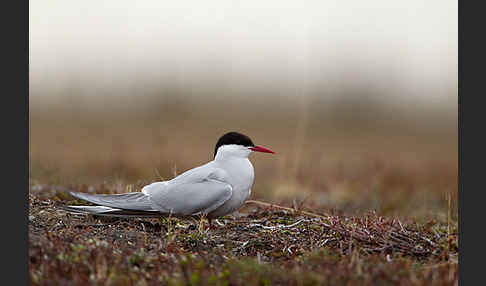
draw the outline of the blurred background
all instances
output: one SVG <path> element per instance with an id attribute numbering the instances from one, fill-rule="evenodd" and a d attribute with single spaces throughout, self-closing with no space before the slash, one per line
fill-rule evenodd
<path id="1" fill-rule="evenodd" d="M 123 192 L 137 189 L 151 181 L 166 179 L 212 159 L 214 146 L 218 137 L 229 131 L 238 131 L 249 135 L 255 143 L 276 150 L 276 155 L 255 154 L 250 156 L 257 172 L 251 198 L 338 213 L 358 213 L 374 210 L 384 214 L 443 219 L 450 213 L 457 217 L 458 128 L 457 123 L 457 1 L 431 0 L 388 1 L 382 0 L 356 1 L 127 1 L 118 0 L 90 1 L 30 0 L 29 4 L 30 76 L 30 190 L 46 191 L 55 186 L 67 186 L 101 192 Z"/>

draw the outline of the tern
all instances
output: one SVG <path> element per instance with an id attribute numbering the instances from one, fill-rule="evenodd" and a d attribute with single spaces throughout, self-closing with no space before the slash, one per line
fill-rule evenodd
<path id="1" fill-rule="evenodd" d="M 276 153 L 271 150 L 262 146 L 256 146 L 249 137 L 237 132 L 229 132 L 220 137 L 215 146 L 213 160 L 201 166 L 189 170 L 170 180 L 152 183 L 143 187 L 140 192 L 132 192 L 120 194 L 91 194 L 76 192 L 69 192 L 72 196 L 92 203 L 97 206 L 80 206 L 70 205 L 63 208 L 73 213 L 82 213 L 102 216 L 123 217 L 147 217 L 170 216 L 180 217 L 189 216 L 204 216 L 208 218 L 210 228 L 212 228 L 212 219 L 229 214 L 239 209 L 249 197 L 254 180 L 254 169 L 248 157 L 253 152 Z"/>

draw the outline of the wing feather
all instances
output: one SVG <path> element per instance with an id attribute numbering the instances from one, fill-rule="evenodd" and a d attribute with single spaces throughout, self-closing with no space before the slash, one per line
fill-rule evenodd
<path id="1" fill-rule="evenodd" d="M 122 194 L 91 194 L 76 192 L 70 192 L 71 195 L 77 198 L 99 205 L 115 208 L 133 210 L 137 210 L 150 211 L 154 210 L 148 196 L 143 193 L 139 192 L 135 192 Z"/>
<path id="2" fill-rule="evenodd" d="M 152 202 L 155 208 L 159 207 L 161 212 L 167 212 L 176 215 L 187 215 L 206 214 L 216 209 L 227 201 L 232 196 L 232 187 L 227 183 L 212 179 L 205 179 L 198 182 L 193 182 L 159 185 L 157 190 L 149 192 L 149 198 Z"/>

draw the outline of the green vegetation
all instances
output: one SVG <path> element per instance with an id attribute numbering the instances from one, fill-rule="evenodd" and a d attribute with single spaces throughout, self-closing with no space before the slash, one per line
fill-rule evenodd
<path id="1" fill-rule="evenodd" d="M 55 206 L 60 203 L 55 199 L 41 199 L 33 193 L 30 197 L 29 252 L 30 278 L 33 285 L 69 284 L 118 285 L 122 284 L 137 285 L 354 285 L 454 285 L 457 281 L 458 234 L 456 221 L 449 225 L 435 221 L 424 224 L 379 216 L 375 212 L 353 217 L 331 216 L 324 218 L 306 216 L 298 212 L 255 206 L 246 206 L 247 212 L 238 218 L 228 216 L 218 220 L 220 224 L 215 230 L 198 230 L 200 221 L 193 219 L 120 219 L 69 215 Z"/>

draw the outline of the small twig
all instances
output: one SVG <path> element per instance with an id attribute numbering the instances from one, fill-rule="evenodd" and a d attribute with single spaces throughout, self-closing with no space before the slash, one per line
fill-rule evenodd
<path id="1" fill-rule="evenodd" d="M 266 226 L 259 224 L 250 224 L 249 227 L 260 227 L 264 229 L 273 230 L 283 228 L 290 228 L 295 226 L 303 222 L 304 221 L 308 221 L 306 220 L 302 219 L 290 225 L 284 225 L 270 226 Z"/>
<path id="2" fill-rule="evenodd" d="M 216 223 L 220 226 L 224 226 L 226 225 L 222 223 L 218 220 L 216 219 L 214 220 L 215 222 Z"/>
<path id="3" fill-rule="evenodd" d="M 407 232 L 404 228 L 402 224 L 398 218 L 397 220 L 399 225 L 400 225 L 402 232 L 404 232 L 406 235 Z"/>
<path id="4" fill-rule="evenodd" d="M 260 201 L 254 200 L 248 200 L 244 203 L 253 203 L 268 207 L 272 207 L 282 209 L 293 212 L 315 217 L 323 218 L 327 218 L 329 215 L 326 213 L 323 214 L 325 215 L 321 215 L 305 211 L 300 210 L 296 210 L 292 208 L 282 206 Z"/>
<path id="5" fill-rule="evenodd" d="M 73 227 L 78 227 L 76 228 L 85 227 L 106 227 L 110 225 L 108 224 L 75 224 L 77 225 L 73 225 Z"/>
<path id="6" fill-rule="evenodd" d="M 433 242 L 429 239 L 425 237 L 422 236 L 421 238 L 425 241 L 429 243 L 431 246 L 436 247 L 437 245 L 437 244 Z"/>
<path id="7" fill-rule="evenodd" d="M 290 245 L 287 249 L 287 251 L 291 254 L 289 255 L 293 255 L 293 252 L 291 250 L 292 247 L 295 247 L 295 245 Z"/>
<path id="8" fill-rule="evenodd" d="M 143 223 L 142 221 L 141 225 L 144 232 L 144 244 L 147 245 L 147 241 L 148 241 L 146 229 L 144 224 Z"/>

